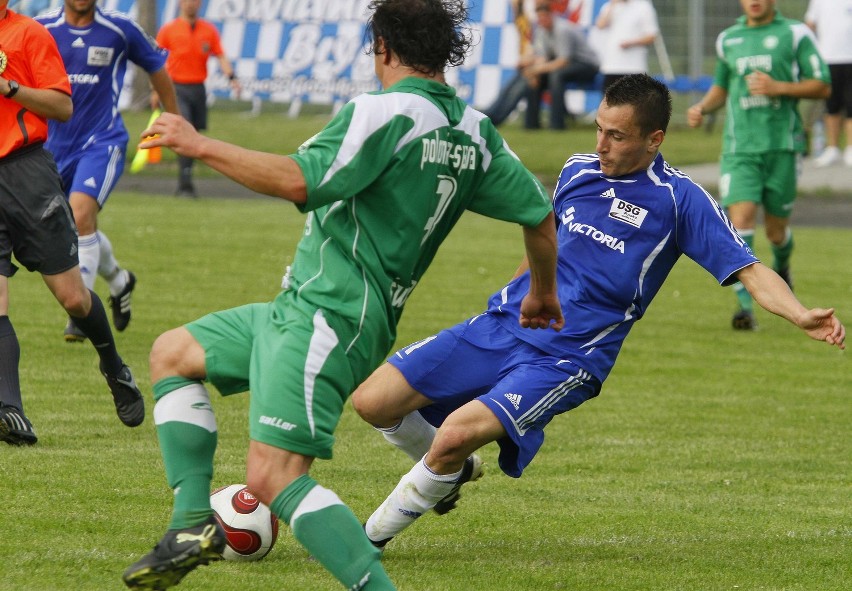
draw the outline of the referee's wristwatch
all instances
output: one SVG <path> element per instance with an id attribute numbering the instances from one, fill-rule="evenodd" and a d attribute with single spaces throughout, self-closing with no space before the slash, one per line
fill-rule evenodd
<path id="1" fill-rule="evenodd" d="M 8 80 L 9 90 L 6 94 L 2 95 L 6 98 L 10 98 L 14 97 L 19 90 L 20 86 L 18 82 L 14 80 Z"/>

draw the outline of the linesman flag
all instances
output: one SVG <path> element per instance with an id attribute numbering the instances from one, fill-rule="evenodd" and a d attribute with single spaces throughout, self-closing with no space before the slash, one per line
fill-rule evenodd
<path id="1" fill-rule="evenodd" d="M 149 163 L 155 164 L 160 162 L 162 155 L 161 148 L 157 147 L 149 149 L 141 149 L 137 147 L 136 152 L 131 163 L 130 170 L 131 174 L 135 174 L 139 172 Z M 148 121 L 146 128 L 150 127 L 162 112 L 160 109 L 155 109 L 152 113 Z"/>

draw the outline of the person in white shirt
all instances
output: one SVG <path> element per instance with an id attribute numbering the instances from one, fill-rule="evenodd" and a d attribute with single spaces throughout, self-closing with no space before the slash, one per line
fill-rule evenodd
<path id="1" fill-rule="evenodd" d="M 649 0 L 610 0 L 602 6 L 595 26 L 604 33 L 600 54 L 601 58 L 600 72 L 604 74 L 603 87 L 604 91 L 615 81 L 627 74 L 648 73 L 648 48 L 653 44 L 660 33 L 656 11 Z"/>
<path id="2" fill-rule="evenodd" d="M 814 164 L 818 167 L 826 167 L 843 161 L 846 166 L 852 167 L 852 89 L 852 0 L 811 0 L 804 20 L 816 33 L 820 53 L 828 65 L 831 77 L 831 95 L 826 101 L 826 114 L 824 118 L 826 137 L 826 146 L 823 152 L 815 157 Z M 845 129 L 846 147 L 842 154 L 839 147 L 841 127 Z"/>

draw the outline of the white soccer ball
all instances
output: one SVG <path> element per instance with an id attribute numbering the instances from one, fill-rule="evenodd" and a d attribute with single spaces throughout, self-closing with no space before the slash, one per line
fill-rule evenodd
<path id="1" fill-rule="evenodd" d="M 232 484 L 215 490 L 211 494 L 210 501 L 217 520 L 227 534 L 227 545 L 223 553 L 225 560 L 256 561 L 267 555 L 274 545 L 278 534 L 278 519 L 269 508 L 248 492 L 245 484 Z"/>

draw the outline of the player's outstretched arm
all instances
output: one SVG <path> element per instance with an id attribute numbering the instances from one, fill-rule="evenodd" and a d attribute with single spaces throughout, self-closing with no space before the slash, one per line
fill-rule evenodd
<path id="1" fill-rule="evenodd" d="M 169 147 L 179 155 L 199 160 L 235 181 L 256 192 L 281 198 L 299 204 L 304 203 L 307 198 L 306 182 L 301 169 L 291 157 L 247 149 L 202 135 L 181 116 L 170 113 L 163 113 L 152 125 L 141 133 L 143 140 L 138 147 L 144 149 L 161 146 Z"/>
<path id="2" fill-rule="evenodd" d="M 523 328 L 552 328 L 559 331 L 565 324 L 558 298 L 556 283 L 556 264 L 557 252 L 554 216 L 552 212 L 535 228 L 524 227 L 524 237 L 526 256 L 530 271 L 530 288 L 521 305 L 519 323 Z"/>
<path id="3" fill-rule="evenodd" d="M 827 309 L 819 308 L 807 309 L 797 299 L 784 281 L 773 271 L 761 263 L 755 263 L 741 270 L 737 276 L 759 305 L 768 311 L 783 317 L 803 330 L 812 338 L 845 349 L 845 327 L 835 315 L 833 308 Z"/>

